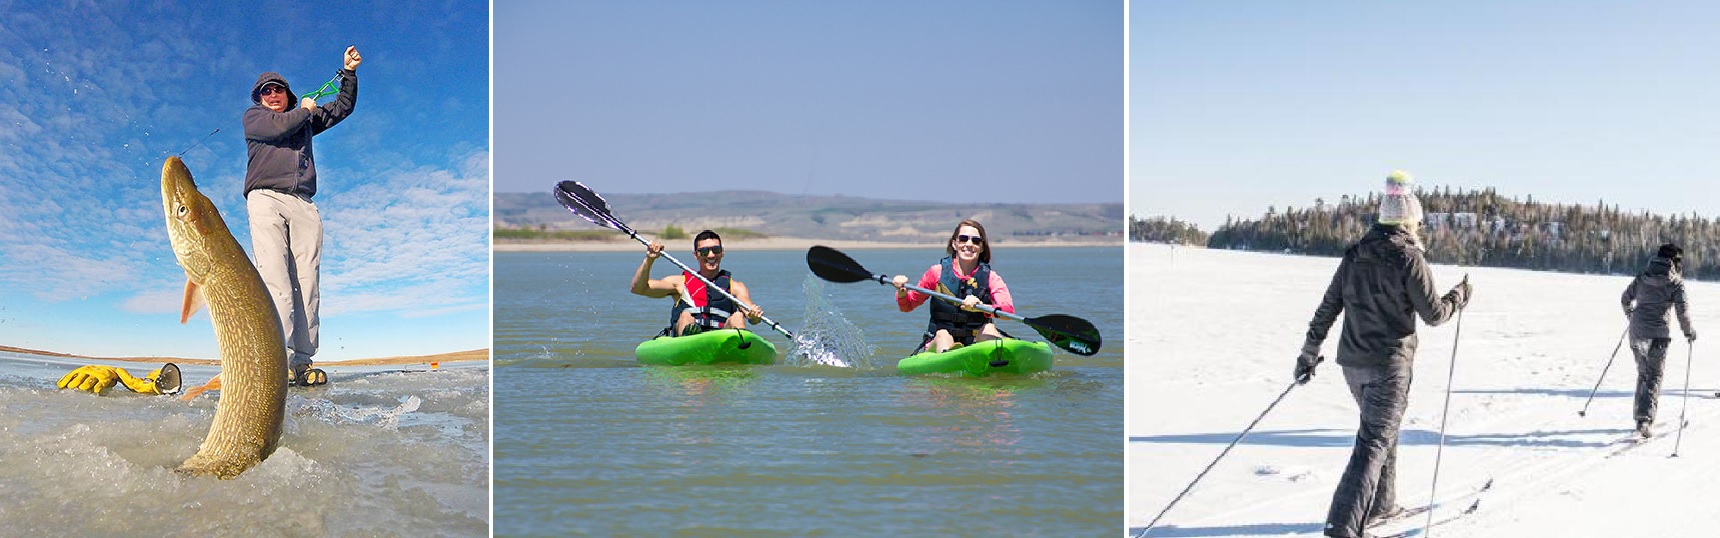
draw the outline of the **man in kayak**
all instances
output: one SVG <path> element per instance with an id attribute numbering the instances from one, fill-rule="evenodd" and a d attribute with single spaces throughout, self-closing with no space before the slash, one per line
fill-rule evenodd
<path id="1" fill-rule="evenodd" d="M 931 289 L 964 299 L 960 307 L 941 301 L 933 301 L 930 307 L 930 321 L 920 348 L 942 353 L 957 344 L 970 345 L 977 342 L 1004 338 L 988 314 L 972 309 L 977 304 L 988 304 L 1003 312 L 1014 313 L 1012 298 L 1001 276 L 990 269 L 991 254 L 983 226 L 976 221 L 969 219 L 959 223 L 946 246 L 948 256 L 925 271 L 917 284 L 920 288 Z M 909 313 L 931 297 L 905 288 L 908 280 L 904 274 L 893 278 L 899 310 Z"/>
<path id="2" fill-rule="evenodd" d="M 1667 320 L 1669 312 L 1675 312 L 1682 331 L 1689 343 L 1697 338 L 1688 314 L 1684 284 L 1681 274 L 1682 262 L 1682 249 L 1672 242 L 1661 245 L 1644 271 L 1637 275 L 1621 296 L 1622 309 L 1629 320 L 1630 344 L 1639 369 L 1633 411 L 1637 433 L 1645 438 L 1650 436 L 1650 428 L 1655 418 L 1665 355 L 1670 343 L 1670 325 Z"/>
<path id="3" fill-rule="evenodd" d="M 645 258 L 633 277 L 630 289 L 632 293 L 652 298 L 673 297 L 675 301 L 670 314 L 670 326 L 664 330 L 664 334 L 674 336 L 697 333 L 704 330 L 728 328 L 745 328 L 748 321 L 758 322 L 763 310 L 751 300 L 747 287 L 738 280 L 733 280 L 729 271 L 720 269 L 724 251 L 719 235 L 711 230 L 704 230 L 695 237 L 694 244 L 700 279 L 687 271 L 659 279 L 648 278 L 653 264 L 665 247 L 658 241 L 650 241 Z M 712 282 L 751 308 L 738 305 L 726 296 L 707 286 L 706 281 Z"/>
<path id="4" fill-rule="evenodd" d="M 1334 495 L 1324 530 L 1325 537 L 1366 538 L 1365 527 L 1401 511 L 1395 502 L 1395 456 L 1402 416 L 1406 409 L 1417 342 L 1416 315 L 1432 327 L 1446 322 L 1467 304 L 1471 291 L 1466 279 L 1440 297 L 1416 234 L 1423 216 L 1419 202 L 1408 188 L 1410 176 L 1398 171 L 1387 177 L 1386 190 L 1379 203 L 1378 222 L 1358 242 L 1347 249 L 1311 321 L 1293 374 L 1300 384 L 1310 380 L 1319 361 L 1322 343 L 1341 312 L 1345 318 L 1336 359 L 1359 409 L 1361 419 L 1351 456 Z"/>

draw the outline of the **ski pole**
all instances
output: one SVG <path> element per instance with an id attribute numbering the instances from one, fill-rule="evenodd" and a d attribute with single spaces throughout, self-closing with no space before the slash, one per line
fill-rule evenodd
<path id="1" fill-rule="evenodd" d="M 1134 537 L 1138 538 L 1144 536 L 1149 531 L 1202 479 L 1237 444 L 1275 407 L 1297 386 L 1303 384 L 1305 380 L 1292 381 L 1262 413 L 1258 416 L 1204 469 L 1156 516 Z M 1316 365 L 1324 360 L 1324 357 L 1319 357 L 1316 361 Z"/>
<path id="2" fill-rule="evenodd" d="M 1460 340 L 1463 311 L 1461 307 L 1458 311 L 1453 344 L 1452 356 L 1450 362 L 1444 405 L 1442 411 L 1439 440 L 1436 450 L 1436 458 L 1433 473 L 1426 521 L 1421 537 L 1426 538 L 1431 530 L 1433 523 L 1433 511 L 1435 500 L 1437 496 L 1437 484 L 1442 456 L 1446 425 L 1449 414 L 1449 406 L 1454 378 L 1458 344 Z M 1467 274 L 1462 280 L 1467 283 Z"/>
<path id="3" fill-rule="evenodd" d="M 1692 364 L 1693 352 L 1693 341 L 1689 343 L 1687 355 L 1687 362 L 1683 401 L 1681 408 L 1679 432 L 1675 444 L 1674 450 L 1670 457 L 1674 458 L 1678 457 L 1678 449 L 1681 443 L 1682 434 L 1686 421 L 1685 417 L 1688 406 L 1689 386 L 1690 372 Z"/>
<path id="4" fill-rule="evenodd" d="M 1586 411 L 1596 394 L 1604 379 L 1607 372 L 1614 361 L 1624 342 L 1629 330 L 1628 326 L 1622 333 L 1618 343 L 1615 347 L 1614 351 L 1607 362 L 1601 374 L 1581 411 L 1579 411 L 1579 416 L 1586 417 Z"/>

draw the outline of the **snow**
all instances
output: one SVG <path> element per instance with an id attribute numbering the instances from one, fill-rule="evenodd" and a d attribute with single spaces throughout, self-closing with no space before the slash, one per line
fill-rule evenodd
<path id="1" fill-rule="evenodd" d="M 1677 337 L 1668 352 L 1656 428 L 1669 433 L 1621 453 L 1632 427 L 1631 409 L 1636 369 L 1628 346 L 1620 351 L 1585 417 L 1577 416 L 1627 324 L 1618 303 L 1629 277 L 1434 265 L 1434 277 L 1443 291 L 1468 273 L 1475 294 L 1462 319 L 1438 489 L 1437 520 L 1468 507 L 1472 493 L 1492 478 L 1478 511 L 1430 530 L 1439 537 L 1545 536 L 1586 537 L 1715 535 L 1720 519 L 1709 495 L 1720 483 L 1720 404 L 1714 397 L 1720 371 L 1696 352 L 1688 400 L 1684 388 L 1688 346 Z M 1126 525 L 1134 536 L 1287 388 L 1306 327 L 1339 259 L 1133 244 L 1128 246 L 1129 308 L 1127 355 Z M 1339 368 L 1328 359 L 1308 385 L 1295 387 L 1147 536 L 1319 536 L 1333 492 L 1348 457 L 1358 417 Z M 1458 320 L 1436 327 L 1421 326 L 1414 381 L 1399 444 L 1398 499 L 1406 508 L 1428 503 Z M 1686 286 L 1697 333 L 1720 328 L 1720 285 L 1692 281 Z M 1421 536 L 1423 517 L 1370 531 Z M 1342 318 L 1322 348 L 1329 358 L 1335 356 Z M 1687 402 L 1689 425 L 1678 439 L 1678 417 Z"/>

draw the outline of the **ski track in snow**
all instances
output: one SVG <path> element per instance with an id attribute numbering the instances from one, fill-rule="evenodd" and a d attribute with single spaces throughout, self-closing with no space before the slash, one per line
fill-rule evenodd
<path id="1" fill-rule="evenodd" d="M 1636 366 L 1628 348 L 1620 351 L 1585 418 L 1577 415 L 1626 325 L 1617 301 L 1630 277 L 1434 265 L 1435 280 L 1443 291 L 1467 273 L 1476 291 L 1464 317 L 1439 482 L 1435 521 L 1457 514 L 1486 480 L 1496 480 L 1476 512 L 1431 529 L 1431 536 L 1709 536 L 1720 522 L 1707 493 L 1720 483 L 1720 429 L 1710 428 L 1720 416 L 1720 402 L 1712 398 L 1720 370 L 1704 362 L 1703 341 L 1698 340 L 1691 377 L 1688 420 L 1677 458 L 1669 458 L 1677 438 L 1688 347 L 1677 338 L 1668 353 L 1657 423 L 1669 432 L 1625 452 L 1620 442 L 1629 432 Z M 1129 276 L 1126 519 L 1129 535 L 1136 535 L 1286 386 L 1309 319 L 1339 259 L 1130 244 Z M 1339 368 L 1328 359 L 1310 384 L 1298 387 L 1160 521 L 1148 536 L 1319 536 L 1333 490 L 1348 458 L 1358 416 Z M 1399 444 L 1398 501 L 1406 507 L 1427 504 L 1456 321 L 1437 327 L 1421 326 L 1416 370 Z M 1720 327 L 1720 285 L 1693 281 L 1686 284 L 1697 333 Z M 1420 536 L 1425 515 L 1371 531 Z M 1335 356 L 1342 318 L 1322 348 L 1329 358 Z"/>

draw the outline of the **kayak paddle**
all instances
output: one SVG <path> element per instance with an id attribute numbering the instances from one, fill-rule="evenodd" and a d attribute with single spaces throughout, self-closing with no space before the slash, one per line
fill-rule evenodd
<path id="1" fill-rule="evenodd" d="M 976 309 L 998 316 L 1023 322 L 1035 330 L 1055 346 L 1079 355 L 1090 356 L 1098 352 L 1102 343 L 1100 333 L 1092 323 L 1079 317 L 1057 314 L 1028 318 L 1002 311 L 981 303 Z M 890 279 L 885 275 L 872 273 L 845 254 L 829 247 L 814 246 L 808 251 L 807 260 L 809 267 L 814 274 L 826 280 L 839 283 L 851 283 L 873 280 L 885 285 L 890 285 Z M 907 284 L 906 288 L 959 305 L 963 300 L 950 295 Z"/>
<path id="2" fill-rule="evenodd" d="M 650 243 L 612 214 L 605 200 L 589 188 L 575 181 L 560 181 L 552 192 L 560 204 L 575 214 L 597 225 L 620 231 L 648 247 Z M 737 304 L 749 309 L 753 307 L 718 286 L 664 251 L 660 255 L 707 285 L 707 289 L 717 291 Z M 769 318 L 761 315 L 759 319 L 793 341 L 795 335 Z"/>

